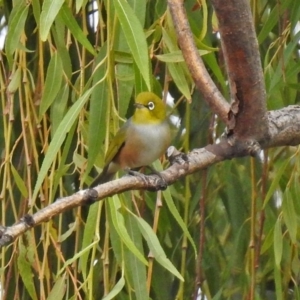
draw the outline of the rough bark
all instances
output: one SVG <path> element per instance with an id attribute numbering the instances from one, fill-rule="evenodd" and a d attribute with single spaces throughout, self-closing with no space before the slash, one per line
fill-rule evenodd
<path id="1" fill-rule="evenodd" d="M 300 144 L 300 105 L 292 105 L 282 109 L 274 111 L 270 111 L 267 113 L 268 127 L 268 139 L 263 141 L 262 142 L 263 148 L 265 144 L 268 148 L 272 147 L 285 146 L 295 146 Z"/>
<path id="2" fill-rule="evenodd" d="M 211 0 L 213 5 L 218 19 L 222 48 L 230 86 L 232 102 L 232 111 L 236 117 L 234 126 L 230 128 L 236 137 L 243 139 L 253 138 L 259 141 L 265 139 L 268 133 L 267 129 L 266 114 L 266 99 L 263 72 L 260 59 L 259 49 L 250 8 L 250 4 L 248 0 Z"/>

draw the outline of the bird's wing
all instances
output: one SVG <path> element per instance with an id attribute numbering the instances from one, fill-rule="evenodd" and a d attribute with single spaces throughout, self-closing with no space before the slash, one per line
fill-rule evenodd
<path id="1" fill-rule="evenodd" d="M 105 156 L 105 164 L 106 166 L 113 160 L 124 145 L 125 143 L 127 129 L 129 125 L 130 120 L 128 120 L 119 130 L 113 139 L 108 148 L 107 152 Z"/>

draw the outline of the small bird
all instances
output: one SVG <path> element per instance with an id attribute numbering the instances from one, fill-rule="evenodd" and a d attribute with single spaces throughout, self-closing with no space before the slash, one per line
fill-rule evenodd
<path id="1" fill-rule="evenodd" d="M 157 159 L 162 156 L 170 144 L 171 140 L 171 132 L 168 121 L 166 117 L 166 107 L 164 103 L 158 96 L 151 92 L 141 92 L 135 100 L 135 110 L 134 114 L 119 130 L 113 139 L 109 147 L 105 157 L 105 164 L 102 172 L 94 181 L 91 186 L 94 186 L 111 180 L 117 171 L 121 169 L 127 171 L 149 165 Z"/>

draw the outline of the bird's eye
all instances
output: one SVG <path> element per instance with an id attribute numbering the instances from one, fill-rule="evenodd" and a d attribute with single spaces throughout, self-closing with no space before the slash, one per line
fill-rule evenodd
<path id="1" fill-rule="evenodd" d="M 147 106 L 149 110 L 153 110 L 155 106 L 153 102 L 149 102 Z"/>

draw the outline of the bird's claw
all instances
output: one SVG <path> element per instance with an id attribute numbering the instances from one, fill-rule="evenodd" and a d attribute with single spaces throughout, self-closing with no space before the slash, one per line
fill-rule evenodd
<path id="1" fill-rule="evenodd" d="M 151 183 L 150 179 L 152 175 L 156 175 L 154 186 L 148 187 L 147 191 L 151 191 L 155 192 L 159 190 L 164 190 L 168 187 L 168 183 L 166 181 L 159 172 L 158 173 L 155 169 L 151 168 L 151 169 L 154 174 L 148 176 L 144 174 L 137 171 L 132 170 L 128 170 L 127 173 L 127 174 L 132 176 L 136 176 L 140 178 L 144 181 L 146 185 L 150 185 Z"/>
<path id="2" fill-rule="evenodd" d="M 154 175 L 157 175 L 156 183 L 154 189 L 153 187 L 154 191 L 162 190 L 166 190 L 168 186 L 168 184 L 166 180 L 164 179 L 160 173 L 158 173 Z"/>

